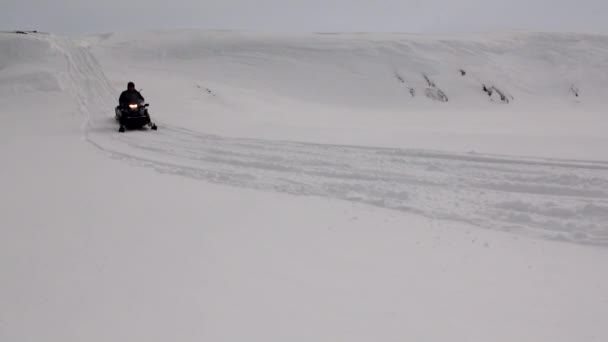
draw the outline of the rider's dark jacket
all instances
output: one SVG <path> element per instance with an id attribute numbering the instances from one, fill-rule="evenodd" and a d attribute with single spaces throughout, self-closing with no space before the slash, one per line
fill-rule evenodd
<path id="1" fill-rule="evenodd" d="M 125 107 L 131 104 L 135 103 L 139 104 L 139 102 L 144 101 L 144 99 L 142 95 L 138 91 L 134 89 L 130 89 L 130 90 L 123 91 L 119 99 L 119 104 L 121 107 Z"/>

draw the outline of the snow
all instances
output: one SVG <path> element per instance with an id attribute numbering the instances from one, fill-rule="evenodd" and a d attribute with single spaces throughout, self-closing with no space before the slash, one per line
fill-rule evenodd
<path id="1" fill-rule="evenodd" d="M 278 341 L 605 341 L 608 337 L 608 274 L 604 271 L 608 256 L 608 167 L 605 104 L 608 37 L 589 35 L 513 33 L 473 36 L 361 35 L 274 35 L 228 32 L 173 31 L 111 34 L 76 39 L 44 34 L 0 34 L 0 155 L 3 160 L 0 178 L 0 341 L 167 341 L 226 341 L 243 340 Z M 137 131 L 119 134 L 111 117 L 118 93 L 130 79 L 142 87 L 160 131 Z M 481 80 L 514 97 L 508 104 L 481 92 Z M 435 101 L 425 96 L 427 88 L 442 89 L 449 102 Z M 574 83 L 581 96 L 570 92 Z"/>
<path id="2" fill-rule="evenodd" d="M 176 120 L 193 129 L 225 136 L 340 144 L 430 149 L 455 152 L 470 151 L 544 157 L 606 160 L 607 129 L 603 100 L 607 95 L 606 55 L 608 48 L 607 36 L 520 33 L 467 36 L 430 36 L 389 34 L 279 35 L 220 32 L 170 31 L 151 34 L 116 34 L 90 38 L 94 53 L 99 59 L 115 88 L 124 89 L 124 78 L 136 80 L 153 102 L 154 110 L 159 120 Z M 507 105 L 494 98 L 493 102 L 482 89 L 484 84 L 488 87 L 495 86 L 515 98 Z M 430 100 L 425 94 L 428 87 L 424 74 L 450 99 L 447 103 Z M 575 84 L 581 96 L 575 98 L 570 89 Z M 167 89 L 180 97 L 165 97 Z M 466 70 L 466 77 L 461 76 L 460 69 Z M 414 89 L 415 97 L 410 96 L 410 88 Z"/>

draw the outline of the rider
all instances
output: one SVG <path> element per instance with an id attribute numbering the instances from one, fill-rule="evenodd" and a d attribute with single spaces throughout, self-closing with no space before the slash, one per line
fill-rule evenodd
<path id="1" fill-rule="evenodd" d="M 140 92 L 139 92 L 135 89 L 135 85 L 133 82 L 129 82 L 127 90 L 122 92 L 119 99 L 119 105 L 124 108 L 135 101 L 139 102 L 140 101 L 144 101 L 144 99 Z"/>

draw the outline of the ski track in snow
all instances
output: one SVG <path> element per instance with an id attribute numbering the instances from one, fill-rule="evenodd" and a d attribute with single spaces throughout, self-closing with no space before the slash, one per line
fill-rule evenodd
<path id="1" fill-rule="evenodd" d="M 84 139 L 113 157 L 139 165 L 153 168 L 159 172 L 181 175 L 211 182 L 253 189 L 333 198 L 415 213 L 433 218 L 462 221 L 482 227 L 584 244 L 608 246 L 608 162 L 545 159 L 383 148 L 344 146 L 220 137 L 162 124 L 157 132 L 133 132 L 118 134 L 115 122 L 109 116 L 115 105 L 115 91 L 105 76 L 100 65 L 86 47 L 79 46 L 68 38 L 46 37 L 56 49 L 65 55 L 71 88 L 75 90 L 85 121 L 83 129 Z"/>

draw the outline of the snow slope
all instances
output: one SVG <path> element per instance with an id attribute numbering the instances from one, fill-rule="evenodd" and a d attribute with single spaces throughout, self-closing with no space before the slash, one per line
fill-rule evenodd
<path id="1" fill-rule="evenodd" d="M 150 98 L 158 118 L 202 131 L 226 136 L 411 148 L 565 158 L 606 160 L 607 125 L 604 99 L 608 94 L 607 60 L 608 38 L 595 35 L 511 33 L 470 36 L 434 36 L 375 34 L 270 35 L 223 32 L 171 31 L 166 32 L 105 35 L 91 38 L 91 45 L 116 89 L 125 88 L 125 79 L 133 79 Z M 491 99 L 482 89 L 495 87 L 511 98 L 509 104 L 502 103 L 495 93 Z M 434 93 L 438 88 L 449 98 L 447 103 L 432 100 L 425 95 L 428 90 Z M 424 75 L 434 83 L 437 89 L 430 89 Z M 458 70 L 466 71 L 464 78 Z M 578 97 L 571 91 L 577 89 Z"/>
<path id="2" fill-rule="evenodd" d="M 606 121 L 602 115 L 607 38 L 599 36 L 512 34 L 494 37 L 349 36 L 319 35 L 286 37 L 228 33 L 168 32 L 90 37 L 82 41 L 57 36 L 0 34 L 0 153 L 2 157 L 0 211 L 0 341 L 260 340 L 273 341 L 405 341 L 604 341 L 607 337 L 608 275 L 604 270 L 608 255 L 608 167 L 602 146 Z M 110 113 L 126 78 L 142 86 L 161 129 L 157 132 L 138 131 L 120 135 Z M 478 81 L 486 78 L 515 97 L 508 105 L 478 93 Z M 423 71 L 449 96 L 447 104 L 426 98 Z M 581 94 L 579 99 L 568 93 L 574 78 Z M 453 69 L 464 63 L 468 76 L 452 75 Z M 551 64 L 570 77 L 553 76 Z M 535 139 L 543 143 L 535 149 L 529 144 Z M 472 59 L 461 57 L 467 48 Z"/>
<path id="3" fill-rule="evenodd" d="M 97 144 L 135 162 L 150 164 L 161 171 L 250 188 L 344 199 L 502 230 L 515 230 L 548 238 L 595 244 L 608 244 L 608 161 L 605 148 L 608 144 L 608 119 L 598 98 L 608 90 L 608 79 L 600 70 L 606 66 L 608 41 L 605 37 L 538 34 L 516 34 L 468 39 L 454 37 L 318 35 L 289 37 L 228 33 L 176 32 L 95 37 L 89 42 L 118 88 L 128 78 L 150 87 L 154 115 L 166 125 L 161 133 L 152 135 L 126 135 L 110 142 L 105 134 L 90 137 Z M 76 84 L 93 75 L 104 88 L 100 108 L 110 108 L 116 93 L 111 82 L 86 60 L 91 58 L 83 47 L 69 53 L 74 62 L 85 61 L 85 74 L 74 74 Z M 508 104 L 494 102 L 480 88 L 483 81 L 488 89 L 491 84 L 514 97 Z M 423 75 L 450 97 L 446 103 L 421 95 L 430 90 Z M 483 155 L 468 151 L 517 154 L 539 153 L 543 158 Z M 97 120 L 108 115 L 99 112 L 90 125 L 106 128 L 105 122 Z M 455 152 L 427 151 L 447 144 Z M 567 92 L 575 79 L 579 97 Z M 98 101 L 95 94 L 82 94 L 84 101 Z M 411 144 L 428 150 L 409 150 Z M 464 78 L 458 71 L 459 66 L 467 70 Z M 227 138 L 208 134 L 213 133 L 239 137 Z M 413 88 L 414 98 L 403 85 Z M 288 144 L 285 140 L 310 141 Z M 368 147 L 345 147 L 343 143 Z M 91 89 L 85 83 L 75 88 Z M 396 72 L 406 85 L 395 78 Z M 556 155 L 567 159 L 550 159 Z"/>

